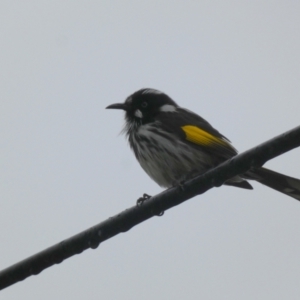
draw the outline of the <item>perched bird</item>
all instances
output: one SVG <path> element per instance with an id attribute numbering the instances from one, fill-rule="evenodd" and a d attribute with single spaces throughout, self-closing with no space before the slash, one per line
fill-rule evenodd
<path id="1" fill-rule="evenodd" d="M 110 109 L 120 109 L 125 111 L 125 126 L 123 130 L 127 137 L 131 148 L 144 171 L 158 184 L 163 187 L 170 187 L 178 185 L 186 180 L 201 174 L 236 155 L 237 151 L 226 137 L 221 134 L 205 120 L 193 112 L 181 107 L 166 94 L 155 89 L 146 88 L 137 91 L 128 97 L 124 103 L 111 104 L 105 108 Z M 260 183 L 296 199 L 300 201 L 300 180 L 260 167 L 250 170 L 225 182 L 223 184 L 248 189 L 253 189 L 247 179 L 255 180 Z"/>

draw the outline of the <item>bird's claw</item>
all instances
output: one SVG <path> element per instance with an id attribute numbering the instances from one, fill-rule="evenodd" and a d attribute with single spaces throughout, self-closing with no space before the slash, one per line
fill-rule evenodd
<path id="1" fill-rule="evenodd" d="M 151 196 L 145 193 L 144 193 L 142 197 L 140 197 L 137 201 L 137 206 L 142 206 L 144 202 L 150 199 L 151 197 Z M 162 216 L 164 215 L 164 211 L 159 211 L 161 212 L 156 213 L 158 212 L 153 212 L 154 215 L 158 216 Z"/>
<path id="2" fill-rule="evenodd" d="M 143 203 L 151 198 L 151 196 L 145 193 L 144 193 L 142 197 L 139 198 L 136 202 L 137 206 L 141 206 Z"/>

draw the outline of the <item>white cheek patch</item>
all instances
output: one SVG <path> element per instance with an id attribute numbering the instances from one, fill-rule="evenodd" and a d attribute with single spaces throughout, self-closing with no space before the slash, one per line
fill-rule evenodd
<path id="1" fill-rule="evenodd" d="M 143 114 L 138 108 L 136 111 L 135 109 L 134 115 L 138 118 L 143 118 Z"/>
<path id="2" fill-rule="evenodd" d="M 176 111 L 176 107 L 174 105 L 168 104 L 163 105 L 161 108 L 160 106 L 160 111 L 163 112 L 174 112 Z"/>

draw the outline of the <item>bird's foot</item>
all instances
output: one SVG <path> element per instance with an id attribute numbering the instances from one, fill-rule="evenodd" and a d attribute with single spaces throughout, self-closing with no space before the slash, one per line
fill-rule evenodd
<path id="1" fill-rule="evenodd" d="M 141 206 L 143 203 L 151 198 L 151 196 L 145 193 L 144 193 L 142 197 L 138 198 L 138 200 L 136 202 L 137 206 Z"/>
<path id="2" fill-rule="evenodd" d="M 144 193 L 143 196 L 138 199 L 136 203 L 137 203 L 137 206 L 142 206 L 144 202 L 150 199 L 152 197 L 149 195 Z M 160 216 L 164 215 L 164 211 L 161 211 L 157 212 L 152 212 L 155 214 L 153 215 Z"/>

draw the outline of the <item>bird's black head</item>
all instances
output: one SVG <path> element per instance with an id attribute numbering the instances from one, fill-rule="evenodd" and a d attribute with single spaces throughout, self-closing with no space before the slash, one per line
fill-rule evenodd
<path id="1" fill-rule="evenodd" d="M 148 88 L 146 89 L 142 89 L 137 91 L 128 97 L 127 98 L 124 103 L 120 103 L 109 105 L 106 109 L 123 109 L 126 113 L 125 118 L 128 123 L 133 123 L 139 125 L 146 124 L 155 121 L 155 117 L 160 113 L 165 112 L 174 112 L 178 106 L 170 97 L 163 93 L 157 90 Z"/>

